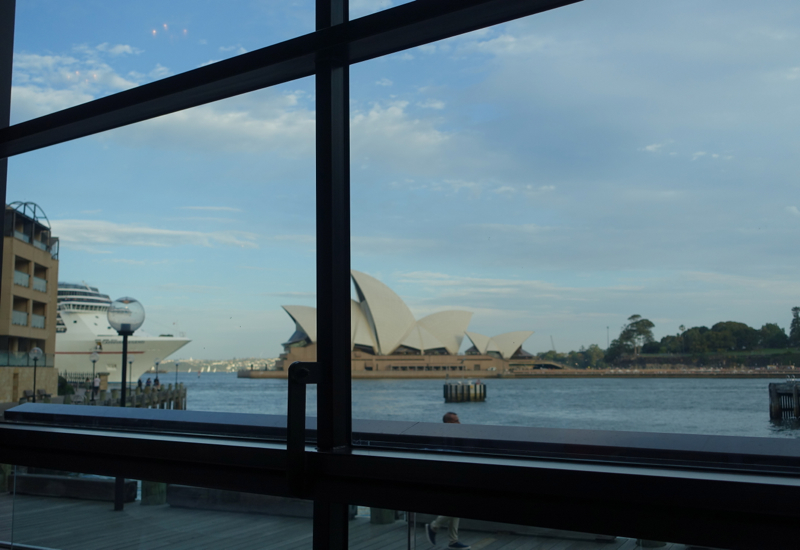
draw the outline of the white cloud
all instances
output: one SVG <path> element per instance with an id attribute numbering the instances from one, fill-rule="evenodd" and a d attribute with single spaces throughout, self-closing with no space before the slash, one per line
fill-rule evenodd
<path id="1" fill-rule="evenodd" d="M 169 69 L 163 66 L 159 63 L 157 63 L 156 67 L 147 74 L 151 79 L 156 80 L 168 77 L 173 74 Z"/>
<path id="2" fill-rule="evenodd" d="M 70 247 L 78 246 L 105 245 L 162 247 L 179 246 L 229 246 L 249 248 L 256 248 L 257 235 L 247 232 L 235 231 L 206 232 L 162 229 L 136 224 L 122 224 L 108 221 L 67 219 L 52 221 L 53 233 L 58 235 L 62 243 Z"/>
<path id="3" fill-rule="evenodd" d="M 239 208 L 220 206 L 183 206 L 178 209 L 188 210 L 211 211 L 239 212 L 243 211 Z"/>
<path id="4" fill-rule="evenodd" d="M 505 185 L 494 189 L 493 192 L 497 194 L 507 195 L 511 195 L 515 193 L 516 193 L 516 189 L 511 186 Z"/>
<path id="5" fill-rule="evenodd" d="M 431 98 L 417 104 L 419 107 L 440 110 L 445 108 L 445 102 L 440 100 L 434 99 Z"/>
<path id="6" fill-rule="evenodd" d="M 96 48 L 98 51 L 108 53 L 113 56 L 116 56 L 126 54 L 139 54 L 143 52 L 143 50 L 127 45 L 122 44 L 112 45 L 106 42 L 106 43 L 99 44 Z"/>
<path id="7" fill-rule="evenodd" d="M 375 83 L 376 85 L 388 87 L 393 85 L 393 82 L 389 79 L 384 77 Z"/>
<path id="8" fill-rule="evenodd" d="M 693 154 L 691 160 L 694 161 L 702 157 L 707 155 L 707 153 L 703 151 L 698 151 Z"/>
<path id="9" fill-rule="evenodd" d="M 794 216 L 800 216 L 800 211 L 797 206 L 787 206 L 785 209 L 788 213 Z"/>
<path id="10" fill-rule="evenodd" d="M 249 51 L 240 45 L 238 44 L 236 45 L 219 47 L 220 52 L 234 52 L 234 55 L 240 55 L 246 53 Z"/>

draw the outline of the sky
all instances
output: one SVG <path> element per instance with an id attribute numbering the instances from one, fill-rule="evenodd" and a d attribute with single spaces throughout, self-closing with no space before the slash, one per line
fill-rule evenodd
<path id="1" fill-rule="evenodd" d="M 631 314 L 652 319 L 657 339 L 687 327 L 732 320 L 758 327 L 773 322 L 788 329 L 792 307 L 800 304 L 798 236 L 800 225 L 800 4 L 790 0 L 755 2 L 736 0 L 683 1 L 590 0 L 351 67 L 352 267 L 377 277 L 402 297 L 417 317 L 452 308 L 474 312 L 469 330 L 490 335 L 516 330 L 535 331 L 524 347 L 531 352 L 572 350 L 613 339 Z M 281 304 L 315 305 L 314 152 L 314 85 L 311 77 L 16 157 L 9 160 L 8 201 L 33 201 L 42 207 L 61 241 L 59 280 L 89 283 L 114 298 L 132 295 L 145 305 L 147 333 L 183 333 L 194 341 L 176 354 L 184 358 L 276 357 L 295 328 Z M 134 2 L 18 0 L 11 123 L 23 121 L 312 32 L 314 2 L 303 0 Z M 352 19 L 399 4 L 390 0 L 352 0 Z"/>

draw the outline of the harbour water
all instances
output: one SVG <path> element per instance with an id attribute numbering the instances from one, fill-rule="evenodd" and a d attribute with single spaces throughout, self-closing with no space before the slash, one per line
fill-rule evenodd
<path id="1" fill-rule="evenodd" d="M 800 437 L 800 431 L 793 423 L 773 424 L 769 419 L 767 386 L 775 379 L 616 379 L 484 379 L 488 396 L 485 402 L 445 404 L 442 394 L 443 380 L 357 380 L 353 382 L 353 418 L 440 422 L 443 414 L 451 410 L 458 413 L 462 423 L 540 427 L 773 437 Z M 180 373 L 178 379 L 188 388 L 188 409 L 194 410 L 286 415 L 287 385 L 285 380 L 253 379 L 237 379 L 235 373 Z M 315 391 L 312 385 L 309 389 L 309 415 L 315 415 Z M 174 382 L 175 374 L 162 374 L 162 383 Z"/>

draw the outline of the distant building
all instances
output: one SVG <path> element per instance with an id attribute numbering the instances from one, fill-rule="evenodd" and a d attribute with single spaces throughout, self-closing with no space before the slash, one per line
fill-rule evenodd
<path id="1" fill-rule="evenodd" d="M 26 390 L 33 391 L 33 362 L 27 353 L 34 347 L 40 348 L 45 355 L 37 362 L 36 387 L 54 395 L 57 393 L 57 372 L 53 366 L 56 334 L 58 263 L 59 240 L 52 235 L 49 222 L 41 209 L 36 204 L 28 202 L 14 202 L 5 207 L 3 234 L 2 275 L 0 282 L 0 402 L 17 402 Z"/>
<path id="2" fill-rule="evenodd" d="M 443 377 L 451 372 L 472 376 L 499 375 L 519 370 L 558 367 L 537 359 L 522 348 L 523 343 L 532 335 L 534 331 L 518 331 L 491 337 L 467 331 L 472 316 L 472 312 L 457 310 L 438 312 L 417 320 L 402 299 L 387 286 L 371 276 L 352 270 L 351 274 L 358 298 L 351 301 L 351 367 L 354 376 L 367 378 L 399 375 L 429 377 Z M 282 306 L 295 323 L 295 331 L 284 346 L 277 368 L 283 370 L 295 361 L 316 361 L 316 309 L 308 306 Z M 474 344 L 462 355 L 458 355 L 465 335 Z"/>

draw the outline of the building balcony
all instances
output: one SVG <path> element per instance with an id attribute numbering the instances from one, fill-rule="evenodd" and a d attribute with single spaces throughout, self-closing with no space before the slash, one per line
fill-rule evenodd
<path id="1" fill-rule="evenodd" d="M 43 279 L 33 276 L 33 289 L 40 292 L 47 293 L 47 280 Z"/>
<path id="2" fill-rule="evenodd" d="M 28 316 L 27 312 L 16 311 L 12 311 L 12 325 L 27 326 L 28 324 Z"/>
<path id="3" fill-rule="evenodd" d="M 33 245 L 37 248 L 38 248 L 44 251 L 48 251 L 49 247 L 44 243 L 38 240 L 33 239 Z"/>
<path id="4" fill-rule="evenodd" d="M 46 317 L 42 315 L 32 314 L 31 317 L 31 327 L 36 328 L 44 329 L 46 325 Z"/>
<path id="5" fill-rule="evenodd" d="M 30 236 L 27 235 L 21 232 L 15 230 L 14 233 L 14 237 L 27 243 L 30 243 Z"/>
<path id="6" fill-rule="evenodd" d="M 30 276 L 28 274 L 15 270 L 13 277 L 13 284 L 25 287 L 29 287 Z"/>

